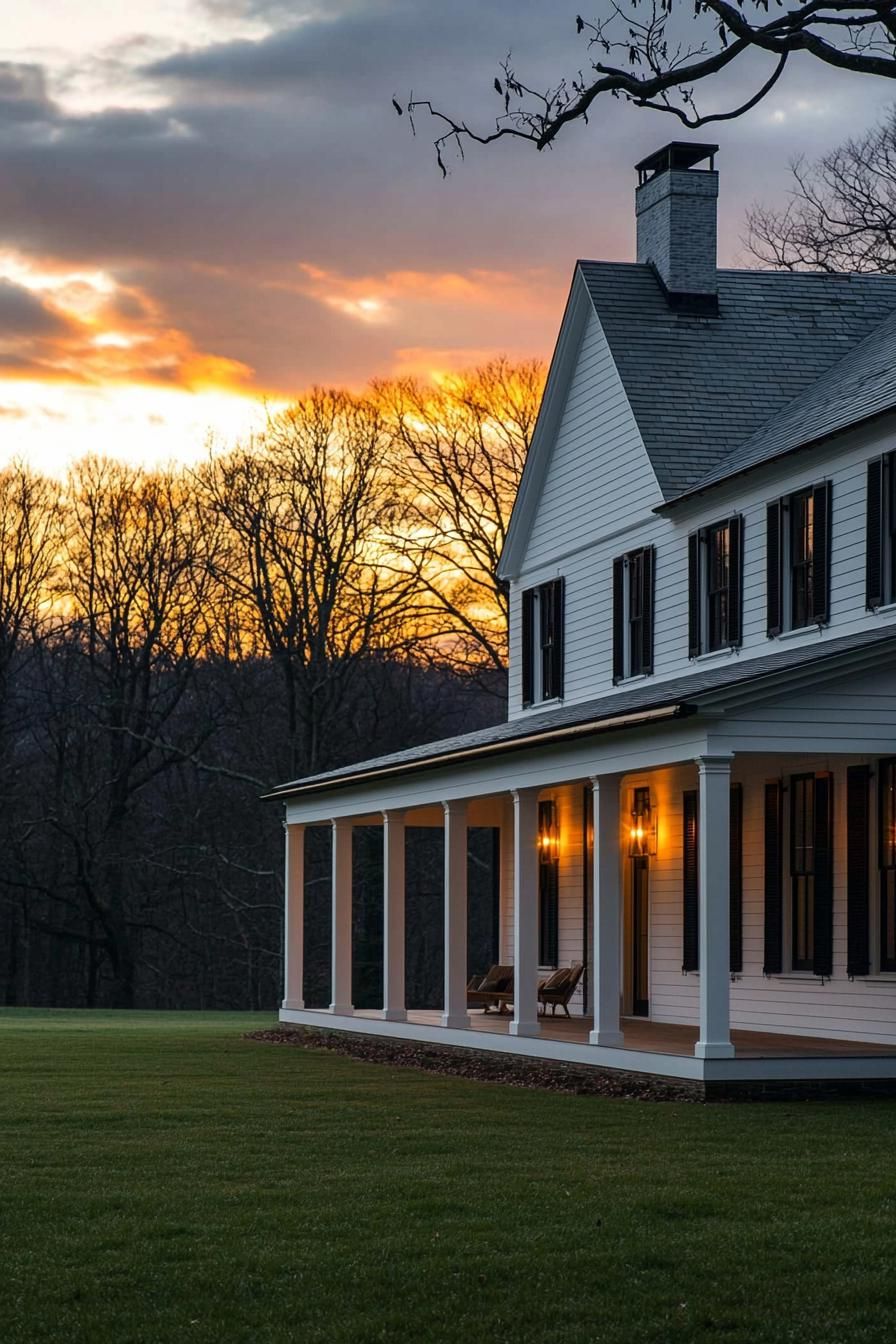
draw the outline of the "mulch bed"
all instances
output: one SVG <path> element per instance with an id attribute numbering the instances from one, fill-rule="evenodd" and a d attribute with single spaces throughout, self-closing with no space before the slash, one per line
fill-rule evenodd
<path id="1" fill-rule="evenodd" d="M 420 1069 L 428 1072 L 520 1087 L 579 1095 L 595 1095 L 623 1099 L 700 1102 L 706 1099 L 702 1083 L 679 1079 L 649 1077 L 621 1071 L 506 1055 L 459 1047 L 415 1042 L 300 1026 L 278 1028 L 247 1033 L 246 1039 L 307 1049 L 324 1050 L 372 1063 Z"/>

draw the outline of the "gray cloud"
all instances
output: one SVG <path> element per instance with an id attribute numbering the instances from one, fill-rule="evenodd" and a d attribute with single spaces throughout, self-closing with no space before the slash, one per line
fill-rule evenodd
<path id="1" fill-rule="evenodd" d="M 52 119 L 55 114 L 55 109 L 47 94 L 44 72 L 39 65 L 0 61 L 0 123 L 16 123 L 23 124 Z"/>
<path id="2" fill-rule="evenodd" d="M 66 320 L 45 305 L 40 297 L 27 289 L 8 280 L 0 279 L 0 337 L 17 337 L 30 338 L 62 334 L 70 328 Z"/>
<path id="3" fill-rule="evenodd" d="M 302 261 L 347 276 L 377 276 L 393 270 L 463 272 L 472 268 L 515 273 L 543 270 L 556 286 L 558 318 L 572 261 L 578 255 L 630 257 L 633 234 L 633 162 L 682 131 L 672 119 L 612 101 L 589 128 L 571 127 L 548 155 L 512 143 L 471 152 L 443 184 L 433 163 L 431 124 L 421 115 L 416 140 L 390 107 L 393 91 L 403 99 L 412 88 L 486 124 L 500 105 L 491 88 L 496 62 L 512 46 L 519 67 L 538 81 L 582 61 L 582 45 L 575 40 L 574 0 L 351 0 L 285 4 L 253 0 L 203 0 L 207 11 L 277 21 L 276 31 L 258 41 L 217 44 L 143 64 L 140 76 L 167 99 L 164 107 L 140 111 L 113 108 L 90 116 L 65 114 L 52 100 L 38 66 L 0 65 L 0 244 L 82 265 L 102 265 L 149 294 L 202 347 L 252 364 L 262 384 L 294 385 L 385 371 L 397 346 L 503 343 L 497 315 L 476 314 L 465 329 L 462 312 L 435 306 L 400 329 L 360 325 L 304 295 L 270 287 L 270 281 L 297 276 Z M 745 206 L 754 194 L 780 195 L 787 181 L 787 158 L 799 150 L 814 154 L 867 125 L 891 93 L 887 84 L 826 72 L 821 95 L 816 65 L 806 59 L 774 95 L 786 118 L 772 126 L 767 108 L 720 128 L 722 260 L 734 260 Z M 547 355 L 553 322 L 521 327 L 518 316 L 509 316 L 503 341 L 511 346 L 522 332 Z M 749 89 L 765 64 L 759 59 L 726 80 L 726 99 Z"/>

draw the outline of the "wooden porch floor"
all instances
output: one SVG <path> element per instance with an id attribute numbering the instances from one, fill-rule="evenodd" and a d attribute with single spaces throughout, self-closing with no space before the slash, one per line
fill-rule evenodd
<path id="1" fill-rule="evenodd" d="M 779 1058 L 896 1056 L 896 1047 L 859 1041 L 736 1030 L 731 1034 L 736 1058 Z M 633 1018 L 623 1018 L 624 1049 L 681 1056 L 692 1056 L 699 1031 L 695 1026 L 662 1023 Z M 542 1038 L 586 1045 L 591 1027 L 591 1017 L 575 1016 L 569 1019 L 550 1016 L 540 1019 Z M 474 1032 L 508 1033 L 510 1014 L 485 1013 L 470 1011 L 470 1025 Z M 408 1022 L 440 1029 L 439 1011 L 408 1010 Z M 381 1014 L 371 1011 L 356 1011 L 355 1017 L 379 1018 Z"/>

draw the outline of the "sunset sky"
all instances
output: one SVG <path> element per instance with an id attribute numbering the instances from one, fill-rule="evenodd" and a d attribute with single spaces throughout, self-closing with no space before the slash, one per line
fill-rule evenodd
<path id="1" fill-rule="evenodd" d="M 485 121 L 496 111 L 491 79 L 507 50 L 534 82 L 579 68 L 586 56 L 573 21 L 581 0 L 149 0 L 5 0 L 0 55 L 0 454 L 53 470 L 88 450 L 153 460 L 198 456 L 209 431 L 224 442 L 248 431 L 264 410 L 317 382 L 360 387 L 372 376 L 411 371 L 428 376 L 496 354 L 549 357 L 575 257 L 632 258 L 634 162 L 682 130 L 672 119 L 614 103 L 589 127 L 570 127 L 549 155 L 509 144 L 472 152 L 443 182 L 433 161 L 431 127 L 421 118 L 416 140 L 390 104 L 413 91 Z M 782 201 L 791 157 L 816 154 L 875 122 L 896 92 L 890 82 L 837 74 L 805 59 L 749 117 L 701 133 L 721 142 L 720 253 L 724 264 L 742 261 L 743 214 L 751 200 Z M 723 94 L 718 86 L 702 95 L 705 111 Z M 739 86 L 729 74 L 724 97 L 736 99 Z"/>

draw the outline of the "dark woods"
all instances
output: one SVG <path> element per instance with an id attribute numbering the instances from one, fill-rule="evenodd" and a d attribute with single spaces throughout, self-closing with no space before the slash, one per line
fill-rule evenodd
<path id="1" fill-rule="evenodd" d="M 271 1007 L 281 995 L 282 812 L 258 796 L 276 782 L 485 724 L 503 715 L 506 609 L 493 572 L 536 413 L 542 369 L 498 362 L 432 390 L 409 382 L 376 386 L 364 397 L 317 391 L 273 418 L 257 441 L 211 455 L 203 468 L 151 472 L 103 460 L 81 462 L 61 484 L 15 466 L 0 473 L 0 992 L 6 1004 L 180 1008 Z M 440 990 L 441 833 L 410 833 L 423 949 L 409 968 L 411 995 L 437 1003 Z M 380 940 L 379 834 L 356 831 L 356 995 L 376 1003 Z M 314 831 L 308 878 L 308 1001 L 326 1001 L 329 928 L 328 834 Z M 471 843 L 472 880 L 491 910 L 489 831 Z M 476 936 L 491 947 L 487 913 Z"/>

